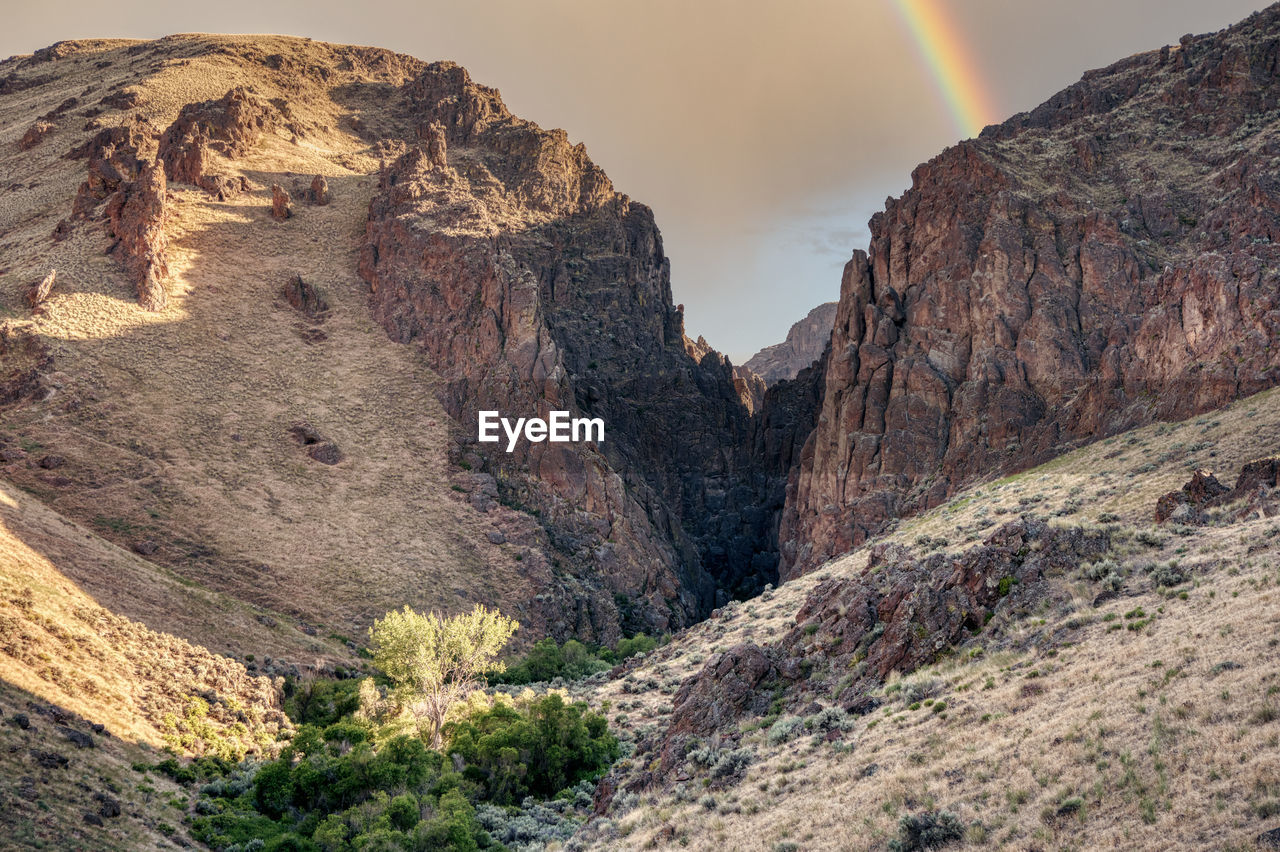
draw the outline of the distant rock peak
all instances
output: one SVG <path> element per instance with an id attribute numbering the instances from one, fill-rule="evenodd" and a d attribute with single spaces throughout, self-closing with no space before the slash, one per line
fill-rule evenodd
<path id="1" fill-rule="evenodd" d="M 768 386 L 780 380 L 793 380 L 801 370 L 810 366 L 822 356 L 830 338 L 836 315 L 838 302 L 829 302 L 817 306 L 802 319 L 791 326 L 784 342 L 764 348 L 747 360 L 743 366 L 760 377 Z"/>

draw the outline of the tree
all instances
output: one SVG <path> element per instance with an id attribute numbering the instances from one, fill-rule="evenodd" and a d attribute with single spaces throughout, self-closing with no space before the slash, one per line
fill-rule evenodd
<path id="1" fill-rule="evenodd" d="M 450 708 L 472 690 L 479 687 L 481 676 L 488 672 L 502 672 L 506 666 L 496 657 L 519 626 L 517 622 L 478 604 L 472 612 L 452 617 L 417 613 L 407 606 L 400 612 L 390 612 L 370 628 L 375 666 L 409 694 L 407 703 L 413 712 L 428 722 L 432 749 L 441 748 L 443 722 Z"/>

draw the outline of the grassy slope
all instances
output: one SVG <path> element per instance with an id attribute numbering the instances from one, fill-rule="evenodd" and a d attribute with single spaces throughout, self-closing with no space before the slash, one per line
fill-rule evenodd
<path id="1" fill-rule="evenodd" d="M 699 787 L 683 800 L 669 792 L 641 797 L 639 804 L 586 834 L 595 846 L 614 848 L 773 849 L 792 842 L 802 849 L 877 849 L 895 835 L 901 814 L 947 808 L 971 826 L 965 848 L 1146 849 L 1252 848 L 1253 838 L 1280 822 L 1280 519 L 1260 518 L 1227 525 L 1161 531 L 1158 546 L 1143 545 L 1135 534 L 1149 530 L 1156 497 L 1183 484 L 1194 466 L 1210 466 L 1229 484 L 1242 462 L 1280 450 L 1280 391 L 1270 391 L 1193 421 L 1150 426 L 1082 449 L 1026 473 L 977 487 L 887 536 L 918 549 L 921 535 L 964 545 L 1019 511 L 1030 511 L 1062 524 L 1095 523 L 1104 512 L 1119 516 L 1114 557 L 1130 571 L 1119 598 L 1092 607 L 1100 587 L 1075 573 L 1052 579 L 1062 603 L 1034 613 L 1001 613 L 989 632 L 972 639 L 957 655 L 907 677 L 946 705 L 945 713 L 911 709 L 891 680 L 883 708 L 857 721 L 842 751 L 806 737 L 771 746 L 761 730 L 746 736 L 757 756 L 744 781 L 706 802 Z M 736 605 L 678 637 L 627 678 L 581 689 L 593 703 L 610 702 L 610 718 L 639 733 L 657 731 L 670 712 L 671 692 L 711 654 L 742 641 L 763 642 L 783 636 L 809 589 L 822 577 L 860 574 L 867 560 L 863 548 L 762 598 Z M 1174 559 L 1192 570 L 1186 598 L 1156 589 L 1140 565 Z M 1154 619 L 1140 631 L 1123 628 L 1138 607 Z M 1079 797 L 1079 812 L 1058 814 L 1063 802 Z"/>
<path id="2" fill-rule="evenodd" d="M 162 774 L 134 771 L 134 763 L 154 763 L 163 756 L 144 746 L 93 733 L 93 748 L 77 748 L 58 729 L 58 722 L 32 709 L 44 705 L 29 694 L 6 683 L 0 683 L 0 715 L 7 720 L 19 713 L 28 715 L 30 728 L 24 730 L 9 722 L 0 725 L 0 842 L 2 848 L 61 850 L 177 849 L 192 846 L 184 828 L 185 792 Z M 85 822 L 85 814 L 101 814 L 103 804 L 98 795 L 108 796 L 120 804 L 120 815 L 102 819 L 102 826 Z M 35 753 L 60 755 L 67 760 L 66 766 L 40 766 Z M 83 733 L 90 729 L 80 721 L 71 720 L 68 724 Z"/>
<path id="3" fill-rule="evenodd" d="M 0 170 L 22 186 L 0 196 L 0 322 L 37 334 L 53 350 L 57 393 L 45 402 L 0 413 L 0 431 L 32 451 L 28 460 L 0 466 L 0 476 L 124 547 L 144 538 L 160 544 L 152 559 L 203 585 L 342 635 L 358 636 L 373 617 L 402 604 L 453 609 L 486 599 L 515 612 L 529 582 L 514 546 L 493 545 L 486 539 L 502 513 L 478 514 L 449 486 L 449 423 L 434 395 L 437 379 L 412 347 L 393 343 L 368 315 L 365 284 L 355 275 L 356 254 L 378 165 L 367 143 L 346 130 L 355 115 L 371 125 L 391 120 L 383 85 L 357 71 L 336 73 L 326 85 L 209 47 L 337 64 L 326 46 L 295 39 L 203 37 L 170 40 L 132 57 L 121 42 L 21 73 L 57 73 L 57 82 L 0 98 Z M 88 136 L 81 108 L 70 111 L 39 146 L 21 153 L 15 143 L 32 121 L 64 96 L 79 96 L 85 106 L 123 83 L 142 94 L 136 111 L 163 129 L 186 101 L 220 96 L 235 84 L 252 85 L 263 97 L 287 97 L 294 118 L 312 128 L 295 144 L 286 130 L 270 134 L 244 159 L 216 163 L 216 171 L 248 175 L 260 188 L 225 203 L 175 184 L 170 307 L 156 315 L 140 310 L 116 260 L 102 255 L 109 242 L 100 225 L 79 226 L 65 242 L 51 242 L 54 225 L 69 212 L 85 163 L 60 156 Z M 297 272 L 319 287 L 332 306 L 323 343 L 306 343 L 299 334 L 308 326 L 278 298 L 284 283 Z M 333 467 L 310 460 L 287 431 L 303 419 L 341 446 L 346 460 Z M 53 267 L 60 273 L 48 310 L 34 315 L 21 304 L 21 289 Z M 293 191 L 295 217 L 284 224 L 270 220 L 270 185 L 275 181 Z M 300 194 L 315 173 L 326 174 L 335 201 L 325 208 L 306 205 Z M 60 486 L 34 464 L 44 452 L 67 457 Z M 261 650 L 229 633 L 226 639 L 240 652 Z"/>

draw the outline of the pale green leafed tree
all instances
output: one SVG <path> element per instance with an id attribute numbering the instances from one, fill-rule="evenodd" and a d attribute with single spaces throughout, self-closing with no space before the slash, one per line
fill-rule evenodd
<path id="1" fill-rule="evenodd" d="M 410 695 L 407 704 L 415 715 L 426 720 L 429 726 L 432 748 L 440 748 L 445 717 L 452 706 L 481 684 L 481 676 L 487 672 L 502 672 L 506 666 L 496 657 L 519 626 L 518 622 L 478 604 L 470 613 L 449 617 L 415 612 L 407 605 L 401 612 L 391 611 L 369 629 L 375 666 Z"/>

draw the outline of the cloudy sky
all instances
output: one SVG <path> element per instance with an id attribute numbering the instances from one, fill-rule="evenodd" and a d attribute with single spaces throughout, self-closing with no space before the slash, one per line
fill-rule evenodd
<path id="1" fill-rule="evenodd" d="M 740 363 L 761 346 L 781 340 L 790 324 L 817 304 L 837 298 L 840 270 L 853 248 L 866 248 L 868 217 L 908 186 L 911 168 L 965 135 L 976 114 L 993 121 L 1032 107 L 1094 67 L 1201 32 L 1219 29 L 1266 5 L 1253 0 L 1076 0 L 1070 3 L 1027 0 L 476 0 L 385 0 L 282 2 L 224 0 L 214 3 L 51 0 L 5 4 L 0 55 L 27 53 L 61 39 L 98 36 L 151 38 L 177 32 L 271 32 L 387 47 L 428 59 L 455 59 L 479 81 L 499 88 L 512 111 L 548 127 L 564 127 L 610 175 L 618 189 L 653 207 L 672 260 L 674 299 L 686 305 L 686 326 Z M 913 9 L 926 17 L 943 51 L 922 50 L 911 26 Z"/>

